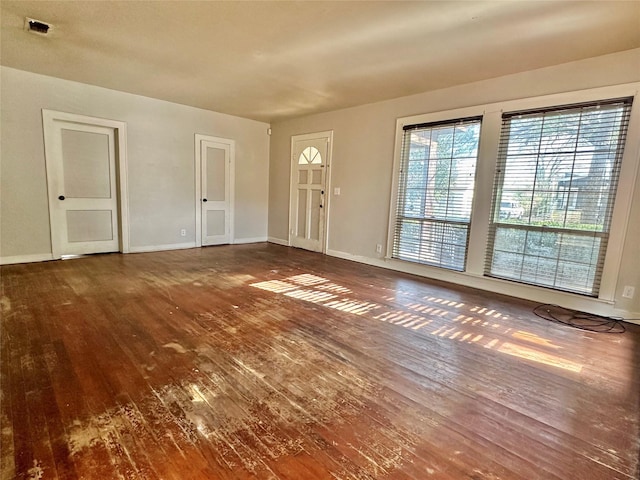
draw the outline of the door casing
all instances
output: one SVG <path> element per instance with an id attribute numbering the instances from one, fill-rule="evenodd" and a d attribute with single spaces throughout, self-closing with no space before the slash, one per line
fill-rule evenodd
<path id="1" fill-rule="evenodd" d="M 227 145 L 229 149 L 230 160 L 229 173 L 229 243 L 234 243 L 234 206 L 235 164 L 235 140 L 224 138 L 200 134 L 195 134 L 195 163 L 194 167 L 195 173 L 195 243 L 197 248 L 203 246 L 202 237 L 202 179 L 203 143 L 215 143 Z"/>
<path id="2" fill-rule="evenodd" d="M 292 245 L 294 233 L 293 227 L 294 223 L 294 215 L 298 212 L 294 212 L 294 207 L 296 200 L 296 172 L 298 159 L 295 155 L 295 146 L 297 142 L 318 139 L 326 139 L 327 143 L 327 156 L 325 160 L 324 190 L 325 192 L 323 208 L 324 208 L 324 226 L 321 241 L 322 253 L 326 253 L 328 248 L 330 208 L 331 204 L 330 197 L 332 162 L 333 134 L 333 130 L 307 134 L 295 135 L 291 137 L 290 182 L 288 244 Z"/>
<path id="3" fill-rule="evenodd" d="M 52 188 L 51 176 L 56 162 L 57 154 L 54 150 L 57 140 L 54 126 L 56 121 L 80 125 L 104 127 L 114 129 L 115 159 L 115 176 L 116 180 L 119 251 L 128 254 L 130 245 L 129 232 L 127 160 L 127 126 L 125 122 L 45 109 L 42 112 L 45 152 L 45 159 L 47 174 L 47 179 L 52 257 L 59 260 L 65 253 L 59 237 L 55 232 L 56 226 L 56 218 L 53 203 L 58 201 L 59 192 Z"/>

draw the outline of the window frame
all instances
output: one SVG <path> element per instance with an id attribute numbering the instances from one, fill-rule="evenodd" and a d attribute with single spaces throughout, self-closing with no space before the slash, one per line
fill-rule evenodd
<path id="1" fill-rule="evenodd" d="M 625 84 L 482 104 L 466 108 L 435 111 L 431 113 L 397 118 L 386 251 L 383 265 L 389 268 L 430 278 L 452 282 L 493 292 L 541 302 L 561 303 L 569 308 L 584 309 L 588 307 L 594 312 L 608 312 L 614 303 L 624 244 L 635 187 L 640 168 L 640 81 Z M 621 166 L 619 183 L 611 220 L 609 241 L 606 250 L 598 297 L 589 297 L 579 294 L 485 276 L 485 262 L 488 245 L 489 225 L 492 213 L 492 196 L 503 112 L 551 108 L 564 105 L 602 101 L 623 97 L 634 97 Z M 410 263 L 392 258 L 393 238 L 397 205 L 397 194 L 404 125 L 451 120 L 479 115 L 483 115 L 471 223 L 466 269 L 461 273 L 427 265 Z"/>
<path id="2" fill-rule="evenodd" d="M 504 202 L 503 192 L 505 188 L 505 174 L 509 166 L 522 169 L 523 165 L 516 154 L 512 164 L 507 160 L 514 155 L 507 152 L 511 145 L 512 120 L 522 118 L 540 118 L 542 123 L 551 118 L 550 122 L 554 122 L 553 118 L 545 115 L 563 112 L 569 117 L 579 111 L 580 118 L 579 129 L 583 126 L 582 120 L 583 112 L 588 112 L 595 107 L 619 104 L 625 108 L 620 119 L 624 126 L 633 106 L 633 97 L 626 97 L 550 107 L 525 111 L 505 111 L 502 116 L 502 124 L 500 136 L 501 147 L 498 158 L 492 198 L 492 210 L 489 222 L 489 237 L 486 252 L 485 276 L 493 277 L 540 287 L 594 297 L 598 296 L 601 278 L 598 265 L 603 265 L 606 255 L 607 245 L 611 231 L 611 219 L 617 196 L 619 179 L 622 163 L 622 156 L 617 152 L 624 153 L 628 129 L 619 134 L 625 143 L 616 145 L 612 153 L 616 160 L 614 165 L 615 177 L 610 181 L 612 189 L 607 190 L 607 204 L 604 223 L 601 230 L 576 229 L 569 226 L 553 226 L 526 224 L 512 224 L 500 220 L 498 201 Z M 597 260 L 594 264 L 594 282 L 590 291 L 578 291 L 577 287 L 573 290 L 567 285 L 546 285 L 529 280 L 512 278 L 493 271 L 493 263 L 496 253 L 495 245 L 498 237 L 498 229 L 511 229 L 526 232 L 525 235 L 534 233 L 572 236 L 576 238 L 599 238 L 601 243 L 598 249 Z M 570 203 L 577 201 L 577 194 L 568 199 L 563 197 L 563 210 Z M 539 159 L 542 154 L 539 149 L 527 152 L 527 156 L 533 156 Z M 535 185 L 540 179 L 537 172 L 533 171 L 534 185 L 530 191 L 533 196 L 535 189 Z M 566 153 L 570 155 L 577 154 L 579 146 L 569 147 Z M 571 240 L 560 243 L 560 250 L 569 246 Z M 559 268 L 560 258 L 556 258 L 556 267 Z M 522 255 L 523 263 L 527 256 L 523 250 Z M 556 270 L 554 276 L 554 282 L 560 270 Z M 556 194 L 561 191 L 558 186 Z M 567 208 L 565 213 L 571 209 Z"/>
<path id="3" fill-rule="evenodd" d="M 461 109 L 448 112 L 447 118 L 438 117 L 438 114 L 428 115 L 421 115 L 405 118 L 401 125 L 398 125 L 400 138 L 399 139 L 400 149 L 394 161 L 394 185 L 391 194 L 391 206 L 386 258 L 399 262 L 428 266 L 428 267 L 456 272 L 462 272 L 466 270 L 469 250 L 469 242 L 473 217 L 473 208 L 478 161 L 480 153 L 483 123 L 482 112 L 476 109 Z M 436 127 L 448 124 L 455 127 L 457 123 L 478 120 L 480 128 L 480 135 L 478 139 L 478 154 L 474 171 L 474 196 L 471 201 L 471 210 L 469 216 L 469 222 L 461 222 L 468 226 L 462 270 L 445 266 L 442 261 L 440 265 L 433 263 L 422 262 L 417 260 L 401 259 L 394 256 L 395 239 L 398 222 L 398 209 L 401 202 L 400 191 L 403 177 L 402 170 L 404 163 L 404 152 L 408 141 L 405 134 L 415 130 L 410 127 L 431 126 Z M 457 223 L 462 223 L 434 217 L 433 222 L 442 224 Z"/>
<path id="4" fill-rule="evenodd" d="M 406 124 L 403 128 L 403 145 L 400 157 L 401 164 L 398 170 L 398 178 L 397 189 L 393 191 L 396 209 L 395 216 L 396 222 L 393 228 L 393 236 L 390 251 L 393 259 L 457 271 L 464 271 L 466 267 L 470 230 L 473 210 L 472 206 L 473 200 L 472 196 L 468 220 L 458 220 L 437 214 L 429 218 L 422 216 L 412 218 L 405 215 L 398 215 L 400 206 L 407 202 L 408 188 L 406 184 L 408 180 L 406 174 L 402 173 L 403 168 L 408 169 L 411 161 L 409 157 L 411 149 L 411 136 L 414 132 L 431 131 L 440 127 L 451 127 L 455 128 L 462 124 L 477 124 L 479 131 L 477 153 L 474 161 L 473 186 L 475 190 L 475 180 L 480 144 L 480 137 L 482 130 L 482 115 L 477 115 L 472 117 L 467 117 L 435 122 L 421 122 L 417 124 Z M 461 269 L 453 265 L 447 265 L 441 257 L 438 262 L 429 262 L 425 260 L 410 259 L 408 254 L 402 259 L 398 251 L 398 256 L 393 256 L 400 247 L 400 241 L 396 250 L 396 239 L 401 228 L 401 218 L 418 222 L 423 229 L 425 222 L 443 226 L 466 226 L 466 237 Z M 443 237 L 438 237 L 439 241 L 435 245 L 444 245 Z M 428 190 L 425 185 L 425 195 Z M 450 192 L 450 185 L 446 192 Z M 433 159 L 429 158 L 428 163 Z M 448 159 L 453 160 L 453 157 Z"/>

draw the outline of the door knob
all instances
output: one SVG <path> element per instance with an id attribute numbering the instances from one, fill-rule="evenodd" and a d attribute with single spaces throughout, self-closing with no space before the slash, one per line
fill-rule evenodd
<path id="1" fill-rule="evenodd" d="M 57 198 L 60 200 L 65 200 L 65 196 L 63 195 L 61 195 Z"/>
<path id="2" fill-rule="evenodd" d="M 202 199 L 203 202 L 207 202 L 208 200 L 205 198 Z"/>

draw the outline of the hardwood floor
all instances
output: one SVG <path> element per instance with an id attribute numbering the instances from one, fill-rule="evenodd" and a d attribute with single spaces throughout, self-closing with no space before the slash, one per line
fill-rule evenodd
<path id="1" fill-rule="evenodd" d="M 1 267 L 2 341 L 1 364 L 2 479 L 457 479 L 626 479 L 638 479 L 640 442 L 640 326 L 629 325 L 626 334 L 592 334 L 542 320 L 532 314 L 533 303 L 439 283 L 268 243 L 132 255 L 100 255 L 73 260 Z"/>

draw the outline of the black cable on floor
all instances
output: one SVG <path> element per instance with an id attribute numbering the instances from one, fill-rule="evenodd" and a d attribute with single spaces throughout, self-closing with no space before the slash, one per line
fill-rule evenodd
<path id="1" fill-rule="evenodd" d="M 602 333 L 624 333 L 626 329 L 623 318 L 602 316 L 585 312 L 574 310 L 551 304 L 541 304 L 533 309 L 533 313 L 537 316 L 541 318 L 563 324 L 586 331 Z"/>

